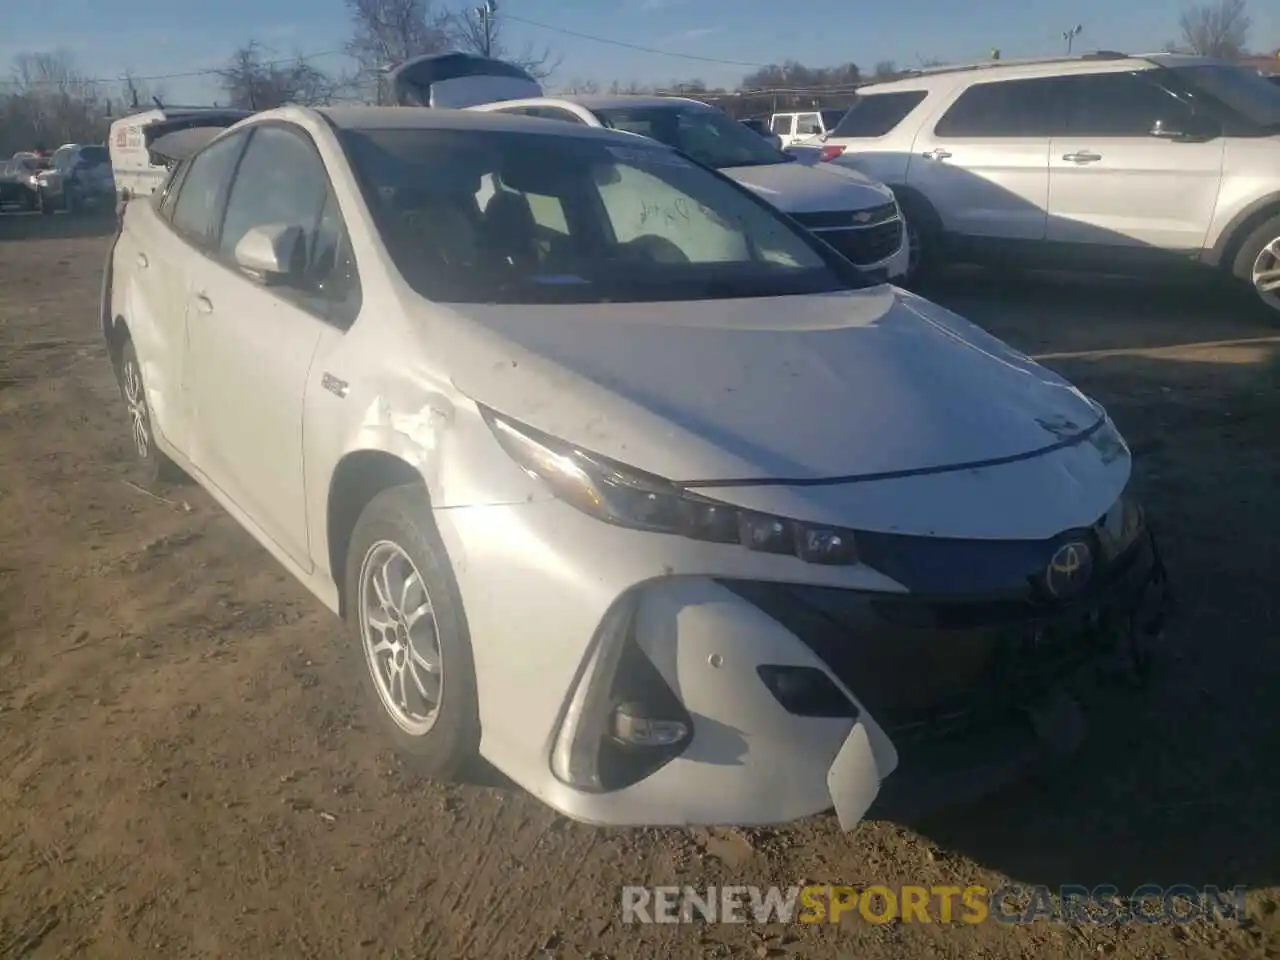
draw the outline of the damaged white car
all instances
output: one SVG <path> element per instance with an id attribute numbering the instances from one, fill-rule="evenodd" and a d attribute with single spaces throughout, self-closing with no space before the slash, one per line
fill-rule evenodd
<path id="1" fill-rule="evenodd" d="M 459 773 L 477 753 L 537 797 L 576 820 L 625 825 L 778 823 L 833 808 L 847 829 L 875 807 L 888 816 L 987 790 L 1077 739 L 1081 709 L 1066 682 L 1099 662 L 1139 664 L 1162 616 L 1163 570 L 1139 506 L 1127 493 L 1131 456 L 1099 404 L 945 309 L 868 278 L 752 192 L 658 144 L 610 131 L 458 109 L 288 108 L 261 113 L 220 132 L 176 166 L 160 192 L 128 203 L 104 279 L 101 319 L 140 461 L 153 479 L 178 466 L 205 487 L 277 560 L 345 621 L 365 666 L 369 699 L 401 754 L 432 777 Z"/>

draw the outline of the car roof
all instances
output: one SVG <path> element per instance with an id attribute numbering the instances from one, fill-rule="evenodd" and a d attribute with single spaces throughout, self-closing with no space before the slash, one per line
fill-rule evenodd
<path id="1" fill-rule="evenodd" d="M 1157 67 L 1167 67 L 1224 64 L 1221 60 L 1196 55 L 1161 52 L 1130 54 L 1113 51 L 1099 51 L 1080 55 L 1006 60 L 987 60 L 925 68 L 895 80 L 869 84 L 859 88 L 859 92 L 891 92 L 895 90 L 919 90 L 936 85 L 950 85 L 966 78 L 977 81 L 979 73 L 981 78 L 1044 77 L 1068 74 L 1150 69 Z"/>
<path id="2" fill-rule="evenodd" d="M 352 106 L 321 107 L 317 112 L 338 128 L 356 130 L 403 129 L 445 129 L 533 133 L 551 136 L 604 139 L 634 145 L 635 136 L 610 130 L 501 113 L 475 110 L 393 106 L 387 107 Z M 259 116 L 268 117 L 276 115 L 287 119 L 294 110 L 306 112 L 304 108 L 283 108 Z"/>

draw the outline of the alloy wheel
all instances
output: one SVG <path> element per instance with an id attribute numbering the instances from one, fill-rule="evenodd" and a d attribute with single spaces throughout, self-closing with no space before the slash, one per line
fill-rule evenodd
<path id="1" fill-rule="evenodd" d="M 1251 273 L 1251 277 L 1254 288 L 1261 300 L 1270 308 L 1280 313 L 1280 237 L 1276 237 L 1264 246 L 1255 259 Z"/>
<path id="2" fill-rule="evenodd" d="M 122 374 L 124 396 L 129 412 L 135 449 L 140 459 L 147 460 L 151 451 L 151 436 L 148 410 L 140 371 L 136 362 L 132 359 L 127 359 L 123 365 Z"/>
<path id="3" fill-rule="evenodd" d="M 403 548 L 386 539 L 373 544 L 366 553 L 360 572 L 358 606 L 360 635 L 367 664 L 383 706 L 396 724 L 410 736 L 421 736 L 432 730 L 440 709 L 444 681 L 437 620 L 422 575 Z"/>

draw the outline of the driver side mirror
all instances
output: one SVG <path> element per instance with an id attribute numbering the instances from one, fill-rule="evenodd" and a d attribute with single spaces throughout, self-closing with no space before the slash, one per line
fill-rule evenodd
<path id="1" fill-rule="evenodd" d="M 1211 139 L 1221 134 L 1220 124 L 1211 118 L 1196 114 L 1191 114 L 1180 120 L 1174 121 L 1156 120 L 1149 133 L 1153 137 L 1175 141 L 1201 141 Z"/>
<path id="2" fill-rule="evenodd" d="M 251 229 L 240 239 L 234 250 L 234 261 L 243 269 L 260 277 L 265 284 L 278 285 L 297 280 L 301 272 L 301 259 L 305 251 L 303 230 L 300 226 L 279 223 L 258 226 Z"/>

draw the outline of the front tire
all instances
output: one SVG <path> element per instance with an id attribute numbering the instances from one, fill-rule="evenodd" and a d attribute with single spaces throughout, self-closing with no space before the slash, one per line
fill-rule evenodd
<path id="1" fill-rule="evenodd" d="M 1243 242 L 1232 266 L 1232 273 L 1239 280 L 1250 285 L 1259 300 L 1269 311 L 1273 321 L 1280 322 L 1280 215 L 1272 217 L 1257 227 Z"/>
<path id="2" fill-rule="evenodd" d="M 182 475 L 177 467 L 157 446 L 154 435 L 151 416 L 147 400 L 141 365 L 131 340 L 127 340 L 122 348 L 119 371 L 119 385 L 129 416 L 130 434 L 139 480 L 145 486 L 151 488 L 177 479 Z"/>
<path id="3" fill-rule="evenodd" d="M 449 779 L 461 773 L 479 752 L 480 728 L 474 664 L 468 630 L 459 591 L 443 544 L 434 524 L 425 489 L 411 484 L 386 490 L 368 503 L 356 523 L 348 551 L 345 574 L 346 620 L 364 663 L 363 686 L 398 754 L 415 773 L 434 779 Z"/>
<path id="4" fill-rule="evenodd" d="M 45 191 L 41 190 L 38 194 L 36 203 L 41 214 L 46 215 L 51 215 L 55 213 L 56 208 L 52 201 L 48 196 Z"/>

